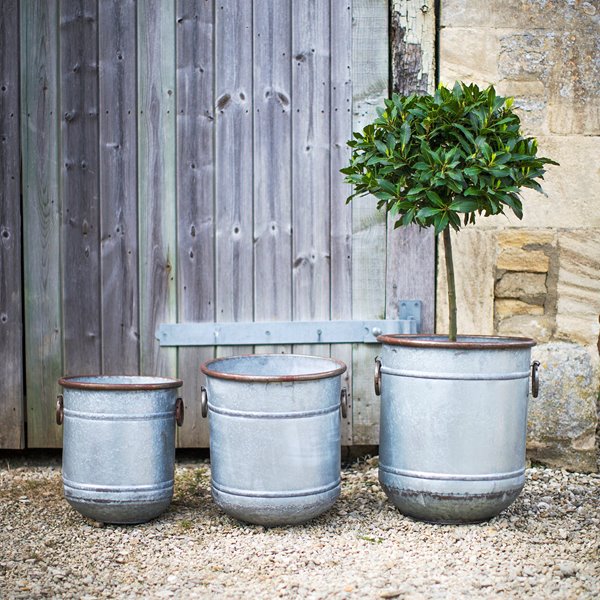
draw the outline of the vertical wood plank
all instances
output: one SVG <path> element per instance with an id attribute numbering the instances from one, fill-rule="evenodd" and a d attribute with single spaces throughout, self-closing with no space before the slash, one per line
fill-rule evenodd
<path id="1" fill-rule="evenodd" d="M 253 321 L 253 168 L 252 49 L 252 3 L 223 0 L 216 5 L 215 24 L 216 28 L 215 51 L 216 132 L 215 150 L 216 170 L 215 189 L 216 215 L 216 310 L 217 321 Z M 247 348 L 229 347 L 216 350 L 221 355 L 248 352 Z"/>
<path id="2" fill-rule="evenodd" d="M 388 235 L 386 291 L 386 318 L 398 318 L 399 301 L 403 299 L 420 299 L 422 303 L 422 332 L 433 332 L 435 320 L 435 237 L 432 229 L 420 230 L 417 226 L 405 227 L 394 230 L 393 218 L 388 218 Z M 391 9 L 392 79 L 393 91 L 403 95 L 433 93 L 435 86 L 435 13 L 433 1 L 393 0 Z"/>
<path id="3" fill-rule="evenodd" d="M 68 374 L 101 372 L 101 337 L 99 232 L 100 228 L 99 209 L 98 106 L 97 6 L 95 0 L 61 0 L 60 7 L 61 149 L 61 187 L 63 198 L 62 276 L 63 286 L 64 370 Z"/>
<path id="4" fill-rule="evenodd" d="M 17 0 L 8 0 L 0 4 L 0 275 L 0 394 L 0 448 L 22 448 L 24 443 L 23 378 L 22 344 L 23 332 L 21 262 L 20 167 L 19 98 L 19 64 L 15 57 L 19 44 L 19 5 Z"/>
<path id="5" fill-rule="evenodd" d="M 173 3 L 156 0 L 149 0 L 137 3 L 138 63 L 138 207 L 140 270 L 140 369 L 143 374 L 174 376 L 177 370 L 177 353 L 175 348 L 160 348 L 155 336 L 158 325 L 164 322 L 176 322 L 177 315 L 176 298 L 176 203 L 175 88 L 175 8 Z"/>
<path id="6" fill-rule="evenodd" d="M 417 94 L 421 95 L 434 92 L 436 82 L 435 63 L 436 21 L 435 0 L 391 0 L 391 27 L 390 31 L 391 55 L 392 91 L 402 95 Z"/>
<path id="7" fill-rule="evenodd" d="M 23 188 L 24 282 L 26 382 L 27 390 L 27 443 L 29 447 L 55 447 L 61 444 L 62 429 L 54 422 L 54 402 L 59 389 L 56 381 L 62 374 L 60 255 L 60 224 L 58 128 L 58 4 L 56 0 L 41 3 L 20 2 L 21 38 L 20 43 L 21 77 L 21 125 Z"/>
<path id="8" fill-rule="evenodd" d="M 276 10 L 271 2 L 259 0 L 254 2 L 254 83 L 253 87 L 254 131 L 254 311 L 255 321 L 288 321 L 292 319 L 291 195 L 291 0 L 278 1 Z M 291 346 L 259 346 L 256 352 L 290 352 Z"/>
<path id="9" fill-rule="evenodd" d="M 293 4 L 292 31 L 292 87 L 293 91 L 292 112 L 292 154 L 293 158 L 292 177 L 293 226 L 293 320 L 326 320 L 330 318 L 330 228 L 331 218 L 329 206 L 330 182 L 329 150 L 330 136 L 330 91 L 329 87 L 330 71 L 329 39 L 330 27 L 329 2 L 324 0 L 309 0 Z M 330 349 L 326 347 L 295 346 L 294 352 L 310 354 L 326 354 Z"/>
<path id="10" fill-rule="evenodd" d="M 213 37 L 214 23 L 213 4 L 204 0 L 177 0 L 177 162 L 178 270 L 178 301 L 180 322 L 215 321 L 214 182 L 214 90 Z M 182 393 L 185 404 L 185 419 L 183 427 L 178 430 L 178 445 L 186 447 L 208 447 L 208 420 L 201 417 L 199 408 L 200 386 L 205 382 L 199 368 L 200 364 L 214 355 L 214 348 L 187 348 L 181 347 L 178 354 L 179 376 L 184 382 Z"/>
<path id="11" fill-rule="evenodd" d="M 376 117 L 376 107 L 382 105 L 384 98 L 388 96 L 388 4 L 386 0 L 354 0 L 353 5 L 353 129 L 357 132 Z M 385 317 L 386 250 L 386 226 L 384 213 L 377 211 L 375 198 L 370 197 L 356 198 L 352 203 L 353 236 L 352 243 L 352 297 L 353 319 L 380 319 Z M 362 344 L 354 346 L 353 361 L 353 439 L 354 445 L 377 444 L 379 435 L 379 400 L 373 392 L 373 361 L 380 349 L 376 346 Z"/>
<path id="12" fill-rule="evenodd" d="M 352 188 L 343 181 L 344 176 L 339 171 L 349 164 L 350 150 L 346 143 L 352 136 L 352 88 L 351 73 L 352 51 L 352 1 L 331 0 L 330 4 L 331 15 L 330 46 L 331 50 L 330 107 L 331 130 L 330 157 L 331 263 L 331 319 L 352 319 L 352 206 L 344 204 Z M 352 345 L 331 345 L 331 355 L 345 363 L 348 369 L 343 376 L 342 385 L 347 388 L 349 401 L 348 414 L 342 421 L 342 445 L 352 445 Z"/>
<path id="13" fill-rule="evenodd" d="M 399 304 L 401 300 L 422 300 L 421 327 L 421 333 L 431 333 L 435 330 L 435 237 L 432 229 L 421 230 L 416 226 L 394 229 L 393 219 L 388 218 L 388 240 L 386 286 L 386 319 L 397 319 L 399 314 Z"/>
<path id="14" fill-rule="evenodd" d="M 101 222 L 101 282 L 102 368 L 104 373 L 138 374 L 139 370 L 138 271 L 137 187 L 136 66 L 136 17 L 134 0 L 106 0 L 99 3 L 99 139 Z"/>

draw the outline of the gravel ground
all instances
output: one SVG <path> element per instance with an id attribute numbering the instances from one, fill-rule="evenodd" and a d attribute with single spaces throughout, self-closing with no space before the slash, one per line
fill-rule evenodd
<path id="1" fill-rule="evenodd" d="M 600 594 L 600 477 L 542 468 L 529 468 L 525 490 L 511 507 L 486 524 L 454 526 L 419 523 L 403 516 L 387 502 L 377 482 L 377 458 L 365 458 L 344 469 L 342 497 L 329 513 L 303 526 L 269 529 L 237 522 L 222 514 L 210 500 L 210 464 L 199 460 L 178 462 L 174 500 L 168 512 L 152 522 L 136 526 L 108 526 L 84 519 L 63 500 L 58 460 L 35 466 L 3 459 L 0 468 L 0 598 L 265 598 L 288 597 L 313 598 L 598 598 Z"/>

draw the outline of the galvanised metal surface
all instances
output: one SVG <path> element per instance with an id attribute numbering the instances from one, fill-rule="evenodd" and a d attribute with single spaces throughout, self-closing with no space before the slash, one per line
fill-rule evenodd
<path id="1" fill-rule="evenodd" d="M 328 358 L 280 354 L 240 356 L 209 361 L 201 367 L 207 378 L 207 405 L 210 422 L 210 443 L 213 499 L 223 511 L 239 520 L 270 526 L 294 524 L 304 522 L 328 510 L 338 498 L 341 488 L 340 465 L 340 415 L 341 375 L 346 369 L 344 364 Z"/>
<path id="2" fill-rule="evenodd" d="M 516 499 L 524 485 L 528 390 L 531 348 L 536 342 L 527 338 L 459 337 L 456 343 L 449 343 L 445 336 L 379 336 L 383 346 L 380 362 L 381 395 L 379 480 L 388 497 L 403 513 L 422 520 L 449 523 L 475 522 L 492 518 Z"/>
<path id="3" fill-rule="evenodd" d="M 57 422 L 63 421 L 63 480 L 65 497 L 70 504 L 83 515 L 102 522 L 122 524 L 141 523 L 158 516 L 169 506 L 173 494 L 174 472 L 176 411 L 179 424 L 182 420 L 182 402 L 177 397 L 177 388 L 183 384 L 180 380 L 152 377 L 124 376 L 86 376 L 61 378 L 58 383 L 64 388 L 64 398 L 59 396 L 57 411 Z"/>

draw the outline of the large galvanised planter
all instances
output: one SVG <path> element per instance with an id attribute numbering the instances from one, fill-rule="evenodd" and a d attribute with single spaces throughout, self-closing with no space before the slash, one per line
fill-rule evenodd
<path id="1" fill-rule="evenodd" d="M 174 487 L 175 425 L 183 423 L 183 403 L 177 396 L 177 388 L 182 385 L 182 380 L 154 377 L 103 375 L 99 376 L 65 377 L 58 381 L 65 391 L 57 400 L 57 422 L 64 426 L 62 471 L 65 499 L 80 513 L 97 521 L 119 524 L 141 523 L 156 517 L 169 507 Z"/>
<path id="2" fill-rule="evenodd" d="M 531 373 L 533 392 L 537 394 L 537 362 L 530 367 L 533 339 L 468 336 L 459 336 L 457 342 L 449 342 L 447 337 L 427 335 L 382 335 L 377 339 L 383 344 L 381 358 L 376 360 L 375 391 L 381 394 L 379 480 L 389 499 L 402 513 L 421 520 L 446 523 L 462 523 L 483 521 L 497 515 L 517 498 L 525 483 L 525 459 L 529 379 Z"/>
<path id="3" fill-rule="evenodd" d="M 340 410 L 345 411 L 345 390 L 341 390 L 341 374 L 347 369 L 343 363 L 327 358 L 276 354 L 240 356 L 212 360 L 201 365 L 208 382 L 202 392 L 202 413 L 209 416 L 212 493 L 215 503 L 226 513 L 242 521 L 270 526 L 287 525 L 304 522 L 325 512 L 334 504 L 340 493 Z"/>

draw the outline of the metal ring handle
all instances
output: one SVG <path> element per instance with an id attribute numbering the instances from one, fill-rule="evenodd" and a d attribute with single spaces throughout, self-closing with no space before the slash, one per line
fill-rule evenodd
<path id="1" fill-rule="evenodd" d="M 340 402 L 341 414 L 342 418 L 346 418 L 348 413 L 348 395 L 346 387 L 341 389 L 340 398 Z"/>
<path id="2" fill-rule="evenodd" d="M 531 385 L 532 397 L 537 398 L 539 394 L 539 370 L 540 362 L 536 360 L 532 362 L 531 369 Z"/>
<path id="3" fill-rule="evenodd" d="M 177 426 L 182 427 L 184 420 L 184 403 L 181 397 L 178 397 L 176 400 L 175 417 Z"/>
<path id="4" fill-rule="evenodd" d="M 201 414 L 204 419 L 208 416 L 208 400 L 207 391 L 205 387 L 201 385 Z"/>
<path id="5" fill-rule="evenodd" d="M 57 396 L 56 409 L 56 425 L 62 425 L 64 421 L 64 402 L 63 395 L 61 394 Z"/>
<path id="6" fill-rule="evenodd" d="M 374 384 L 375 394 L 380 397 L 381 393 L 381 361 L 378 356 L 375 359 L 375 365 Z"/>

